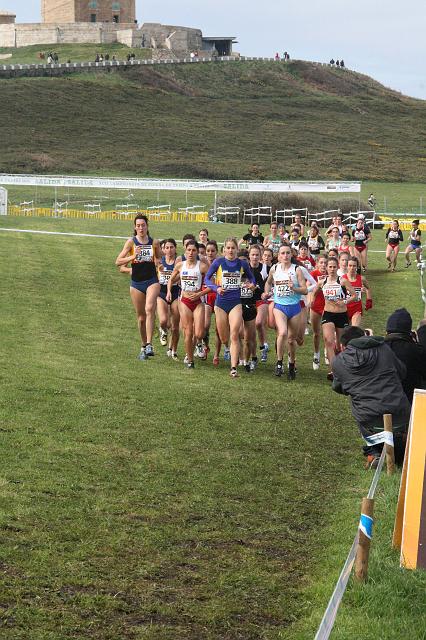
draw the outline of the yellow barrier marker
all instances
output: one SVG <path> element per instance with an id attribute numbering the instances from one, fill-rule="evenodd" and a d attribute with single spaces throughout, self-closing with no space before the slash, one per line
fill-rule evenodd
<path id="1" fill-rule="evenodd" d="M 415 390 L 413 400 L 410 422 L 409 439 L 407 446 L 402 475 L 400 491 L 393 538 L 393 543 L 396 547 L 401 546 L 401 566 L 409 569 L 426 568 L 426 391 Z"/>

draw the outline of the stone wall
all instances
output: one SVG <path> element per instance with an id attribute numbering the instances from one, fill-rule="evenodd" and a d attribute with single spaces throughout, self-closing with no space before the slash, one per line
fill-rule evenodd
<path id="1" fill-rule="evenodd" d="M 122 42 L 131 46 L 137 46 L 138 38 L 133 39 L 134 25 L 121 25 L 119 30 L 115 24 L 109 23 L 79 23 L 69 24 L 30 24 L 0 25 L 0 47 L 22 47 L 32 45 L 53 45 L 63 43 L 67 44 L 74 43 L 89 43 L 108 44 L 116 42 Z M 140 43 L 142 35 L 139 39 Z"/>
<path id="2" fill-rule="evenodd" d="M 141 47 L 151 47 L 155 49 L 166 49 L 180 56 L 191 51 L 202 51 L 202 30 L 147 22 L 139 30 L 134 23 L 121 23 L 117 24 L 110 22 L 94 23 L 82 22 L 70 23 L 14 24 L 0 24 L 0 47 L 22 47 L 32 45 L 53 45 L 63 43 L 83 43 L 108 44 L 116 42 L 120 42 L 132 48 Z"/>
<path id="3" fill-rule="evenodd" d="M 202 34 L 201 30 L 177 26 L 163 25 L 156 23 L 144 23 L 140 29 L 144 46 L 154 48 L 167 48 L 173 51 L 180 52 L 185 52 L 195 50 L 201 50 L 202 46 Z"/>

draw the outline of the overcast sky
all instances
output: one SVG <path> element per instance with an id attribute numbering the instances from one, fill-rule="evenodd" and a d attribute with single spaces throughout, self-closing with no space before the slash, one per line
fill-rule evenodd
<path id="1" fill-rule="evenodd" d="M 184 0 L 180 3 L 175 0 L 136 0 L 138 22 L 157 22 L 201 28 L 205 36 L 235 36 L 239 42 L 234 49 L 248 56 L 272 56 L 287 50 L 292 58 L 328 62 L 330 58 L 343 59 L 348 67 L 370 75 L 387 86 L 412 96 L 426 100 L 426 0 L 265 0 L 261 2 L 242 0 Z M 40 22 L 39 0 L 0 0 L 0 8 L 17 12 L 17 22 Z"/>

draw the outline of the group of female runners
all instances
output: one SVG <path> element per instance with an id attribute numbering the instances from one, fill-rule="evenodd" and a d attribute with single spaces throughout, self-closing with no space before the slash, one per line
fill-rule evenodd
<path id="1" fill-rule="evenodd" d="M 318 228 L 313 225 L 305 240 L 302 222 L 296 219 L 290 230 L 273 222 L 268 235 L 262 237 L 258 225 L 252 225 L 250 232 L 239 242 L 234 238 L 226 238 L 221 252 L 215 240 L 209 240 L 206 228 L 200 231 L 198 241 L 190 233 L 183 238 L 183 254 L 178 256 L 176 241 L 172 237 L 161 242 L 149 236 L 148 221 L 144 215 L 137 215 L 134 221 L 134 235 L 126 241 L 116 260 L 116 265 L 131 277 L 130 294 L 136 313 L 142 346 L 138 358 L 145 361 L 154 355 L 153 340 L 157 312 L 161 345 L 167 347 L 167 356 L 176 361 L 179 338 L 182 332 L 185 349 L 185 367 L 194 369 L 194 356 L 205 360 L 210 350 L 210 333 L 211 319 L 214 312 L 216 335 L 213 364 L 218 364 L 222 345 L 224 349 L 224 359 L 230 361 L 230 376 L 238 377 L 238 365 L 243 365 L 248 373 L 258 365 L 258 342 L 262 363 L 267 361 L 269 347 L 266 338 L 268 328 L 275 330 L 276 376 L 282 376 L 285 370 L 290 381 L 296 378 L 296 350 L 304 343 L 310 322 L 313 336 L 313 370 L 320 369 L 320 341 L 322 332 L 325 350 L 324 354 L 330 380 L 332 360 L 340 350 L 340 335 L 347 324 L 360 325 L 363 312 L 362 296 L 366 295 L 365 310 L 372 308 L 371 289 L 365 276 L 366 260 L 360 259 L 372 235 L 363 219 L 358 220 L 352 234 L 354 246 L 350 246 L 351 235 L 335 220 L 330 229 L 327 255 L 321 253 L 324 247 Z M 389 247 L 386 254 L 391 270 L 395 268 L 398 242 L 403 238 L 394 222 L 386 235 Z M 407 262 L 411 250 L 418 250 L 412 243 L 420 239 L 419 225 L 413 223 L 414 230 L 406 254 Z M 287 355 L 287 367 L 282 363 Z"/>

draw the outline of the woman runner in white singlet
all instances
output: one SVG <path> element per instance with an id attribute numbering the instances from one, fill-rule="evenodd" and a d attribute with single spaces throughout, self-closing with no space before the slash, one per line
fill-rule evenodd
<path id="1" fill-rule="evenodd" d="M 180 280 L 181 295 L 179 301 L 179 309 L 184 338 L 186 354 L 185 366 L 190 369 L 194 368 L 193 354 L 194 350 L 194 337 L 198 345 L 202 343 L 205 330 L 205 321 L 203 296 L 211 290 L 203 288 L 203 280 L 208 268 L 206 263 L 198 260 L 198 243 L 190 239 L 186 244 L 184 260 L 176 264 L 167 286 L 167 294 L 166 298 L 169 303 L 172 299 L 172 286 Z"/>
<path id="2" fill-rule="evenodd" d="M 300 301 L 302 296 L 308 293 L 305 279 L 299 266 L 292 263 L 292 255 L 290 246 L 282 246 L 279 251 L 277 264 L 272 267 L 265 285 L 265 291 L 262 297 L 266 299 L 270 296 L 272 287 L 274 287 L 274 307 L 273 312 L 277 330 L 277 341 L 276 345 L 277 359 L 275 370 L 275 376 L 281 376 L 283 372 L 283 356 L 287 346 L 289 357 L 288 377 L 292 380 L 296 378 L 295 361 L 296 341 L 299 331 L 299 325 L 301 318 L 301 306 Z"/>

